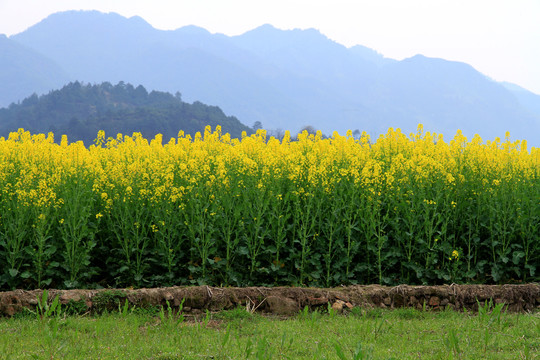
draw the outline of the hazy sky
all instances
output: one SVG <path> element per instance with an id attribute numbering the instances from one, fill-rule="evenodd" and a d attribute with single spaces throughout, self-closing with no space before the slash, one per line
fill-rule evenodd
<path id="1" fill-rule="evenodd" d="M 55 12 L 67 10 L 92 9 L 108 12 L 115 12 L 127 17 L 139 15 L 157 29 L 174 29 L 187 25 L 197 25 L 210 31 L 233 35 L 240 34 L 268 22 L 280 29 L 315 28 L 333 40 L 348 46 L 359 44 L 372 48 L 390 58 L 401 59 L 418 54 L 469 63 L 481 72 L 498 81 L 509 81 L 540 94 L 540 0 L 323 0 L 112 0 L 0 0 L 0 34 L 12 35 L 22 31 Z"/>

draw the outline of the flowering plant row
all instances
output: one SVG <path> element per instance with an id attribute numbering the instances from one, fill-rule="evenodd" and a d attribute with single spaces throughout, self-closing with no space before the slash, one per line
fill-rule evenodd
<path id="1" fill-rule="evenodd" d="M 264 130 L 237 140 L 210 129 L 191 138 L 182 134 L 163 145 L 161 135 L 149 141 L 138 134 L 107 139 L 101 131 L 93 145 L 86 147 L 80 142 L 69 144 L 65 137 L 55 144 L 53 134 L 32 135 L 22 130 L 0 139 L 0 289 L 45 287 L 158 286 L 187 284 L 230 285 L 297 285 L 334 286 L 342 284 L 423 284 L 477 282 L 539 281 L 537 265 L 540 259 L 540 149 L 527 149 L 526 141 L 483 141 L 478 136 L 469 141 L 459 132 L 449 143 L 419 127 L 418 132 L 408 136 L 393 128 L 372 143 L 366 133 L 356 140 L 349 131 L 344 137 L 336 133 L 330 138 L 302 133 L 293 140 L 287 132 L 282 140 L 267 138 Z"/>

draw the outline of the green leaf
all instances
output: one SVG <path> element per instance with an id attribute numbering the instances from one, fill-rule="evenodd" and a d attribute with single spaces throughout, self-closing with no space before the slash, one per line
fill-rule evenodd
<path id="1" fill-rule="evenodd" d="M 64 283 L 64 284 L 68 289 L 72 289 L 76 287 L 77 287 L 78 283 L 78 281 L 65 280 Z"/>
<path id="2" fill-rule="evenodd" d="M 536 271 L 536 267 L 532 265 L 528 264 L 529 265 L 525 265 L 525 268 L 529 270 L 530 276 L 534 276 Z"/>
<path id="3" fill-rule="evenodd" d="M 238 252 L 241 255 L 248 255 L 249 253 L 249 251 L 247 247 L 239 247 Z"/>
<path id="4" fill-rule="evenodd" d="M 277 271 L 281 268 L 278 266 L 276 266 L 273 262 L 270 266 L 271 270 L 273 271 Z"/>
<path id="5" fill-rule="evenodd" d="M 482 260 L 477 263 L 477 268 L 482 269 L 483 269 L 483 268 L 488 262 L 486 260 Z"/>
<path id="6" fill-rule="evenodd" d="M 491 274 L 492 276 L 494 281 L 497 282 L 500 280 L 501 276 L 498 266 L 494 265 L 493 267 L 492 265 Z"/>
<path id="7" fill-rule="evenodd" d="M 46 256 L 50 256 L 54 254 L 56 252 L 57 248 L 53 245 L 51 245 L 51 246 L 47 248 L 44 252 L 45 257 Z"/>
<path id="8" fill-rule="evenodd" d="M 343 360 L 347 360 L 347 358 L 344 353 L 342 347 L 336 342 L 334 342 L 334 348 L 339 359 Z"/>
<path id="9" fill-rule="evenodd" d="M 16 269 L 12 269 L 14 268 L 8 270 L 8 271 L 11 276 L 11 277 L 15 277 L 18 273 L 18 270 Z"/>
<path id="10" fill-rule="evenodd" d="M 512 262 L 517 265 L 520 261 L 520 259 L 524 257 L 525 255 L 525 253 L 521 251 L 517 251 L 513 253 L 513 255 Z"/>

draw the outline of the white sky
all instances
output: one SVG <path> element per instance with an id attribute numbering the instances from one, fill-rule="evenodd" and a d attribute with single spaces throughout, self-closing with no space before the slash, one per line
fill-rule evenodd
<path id="1" fill-rule="evenodd" d="M 67 10 L 93 9 L 105 12 L 115 12 L 127 17 L 139 15 L 157 29 L 174 29 L 187 25 L 195 25 L 205 28 L 211 32 L 237 35 L 266 23 L 281 29 L 306 28 L 315 28 L 331 39 L 347 46 L 359 44 L 373 48 L 387 57 L 401 59 L 418 54 L 465 62 L 495 80 L 513 82 L 540 95 L 540 0 L 267 0 L 63 0 L 0 0 L 0 34 L 12 35 L 23 31 L 52 13 Z"/>

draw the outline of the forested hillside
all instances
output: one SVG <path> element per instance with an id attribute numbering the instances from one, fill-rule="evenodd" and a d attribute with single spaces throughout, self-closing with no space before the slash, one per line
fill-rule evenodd
<path id="1" fill-rule="evenodd" d="M 206 105 L 200 102 L 188 103 L 182 101 L 179 92 L 175 95 L 164 92 L 154 91 L 148 92 L 142 85 L 137 87 L 121 82 L 116 85 L 106 82 L 97 85 L 83 84 L 79 82 L 72 82 L 62 88 L 41 96 L 33 95 L 16 104 L 12 104 L 7 108 L 0 109 L 0 136 L 8 137 L 9 133 L 21 127 L 33 133 L 41 133 L 54 132 L 58 141 L 61 134 L 67 134 L 69 142 L 81 140 L 87 145 L 91 144 L 99 130 L 104 130 L 107 136 L 114 136 L 118 133 L 130 135 L 134 132 L 141 132 L 145 138 L 151 138 L 161 132 L 165 141 L 177 136 L 180 130 L 193 135 L 198 131 L 203 131 L 206 125 L 214 126 L 221 125 L 223 132 L 228 132 L 233 137 L 240 137 L 243 130 L 250 133 L 251 129 L 241 123 L 237 118 L 225 115 L 219 107 Z"/>

